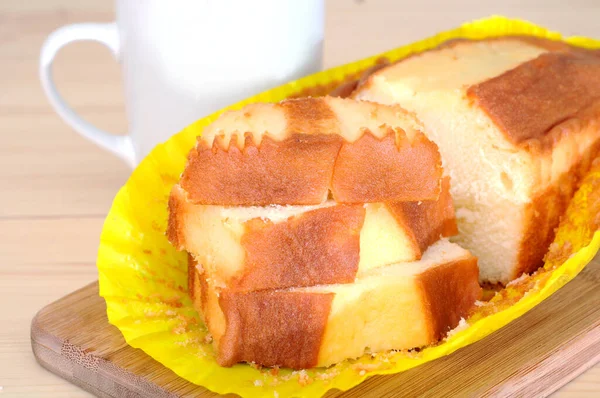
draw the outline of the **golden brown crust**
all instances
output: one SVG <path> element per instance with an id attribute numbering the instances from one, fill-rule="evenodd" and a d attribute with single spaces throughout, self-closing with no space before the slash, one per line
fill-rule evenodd
<path id="1" fill-rule="evenodd" d="M 524 273 L 529 274 L 541 266 L 550 245 L 553 241 L 555 236 L 555 231 L 572 198 L 582 177 L 589 171 L 594 161 L 600 153 L 600 136 L 598 139 L 575 164 L 571 169 L 562 174 L 554 184 L 545 190 L 539 193 L 525 209 L 525 221 L 524 232 L 519 251 L 518 260 L 511 279 L 517 278 Z"/>
<path id="2" fill-rule="evenodd" d="M 440 340 L 450 330 L 457 326 L 461 318 L 466 318 L 475 301 L 481 298 L 482 290 L 478 282 L 479 270 L 476 257 L 471 257 L 432 268 L 419 275 L 418 280 L 423 292 L 425 310 L 431 319 L 430 330 L 430 338 L 432 342 Z"/>
<path id="3" fill-rule="evenodd" d="M 450 193 L 450 178 L 445 176 L 442 180 L 442 188 L 439 199 L 435 201 L 403 202 L 388 203 L 388 206 L 396 218 L 400 225 L 404 225 L 406 230 L 412 232 L 414 241 L 422 253 L 432 244 L 442 237 L 448 237 L 456 235 L 458 232 L 453 203 Z"/>
<path id="4" fill-rule="evenodd" d="M 355 79 L 350 79 L 344 82 L 329 92 L 327 94 L 333 97 L 345 98 L 349 98 L 359 85 L 360 78 Z"/>
<path id="5" fill-rule="evenodd" d="M 195 308 L 207 324 L 210 332 L 219 334 L 213 335 L 217 356 L 217 362 L 222 366 L 231 366 L 239 362 L 252 362 L 265 366 L 282 366 L 300 369 L 316 366 L 322 338 L 330 311 L 333 298 L 333 293 L 310 294 L 294 292 L 269 291 L 255 292 L 238 292 L 227 290 L 218 296 L 215 291 L 211 291 L 205 275 L 199 272 L 196 261 L 189 255 L 188 260 L 188 271 L 190 279 L 196 281 L 190 285 L 190 294 Z M 222 312 L 224 319 L 224 330 L 219 330 L 220 325 L 207 314 L 217 315 L 210 306 L 216 306 Z"/>
<path id="6" fill-rule="evenodd" d="M 332 183 L 332 193 L 336 202 L 351 203 L 431 200 L 436 200 L 439 195 L 442 172 L 441 157 L 436 145 L 421 133 L 417 134 L 410 143 L 404 131 L 397 127 L 380 140 L 367 130 L 357 141 L 350 143 L 345 142 L 340 149 L 335 165 Z"/>
<path id="7" fill-rule="evenodd" d="M 284 111 L 285 116 L 288 123 L 287 128 L 288 134 L 292 136 L 312 135 L 316 136 L 333 132 L 338 131 L 339 129 L 337 118 L 332 110 L 322 99 L 312 98 L 305 98 L 305 99 L 293 101 L 282 101 L 279 105 Z"/>
<path id="8" fill-rule="evenodd" d="M 226 319 L 226 331 L 220 340 L 217 361 L 221 366 L 231 366 L 239 362 L 255 362 L 264 366 L 284 366 L 297 369 L 309 368 L 317 365 L 319 351 L 334 294 L 330 293 L 277 292 L 267 291 L 263 292 L 233 293 L 226 292 L 222 293 L 219 302 Z"/>
<path id="9" fill-rule="evenodd" d="M 478 104 L 513 143 L 519 144 L 529 140 L 543 141 L 553 127 L 570 118 L 574 117 L 580 112 L 600 100 L 600 58 L 582 51 L 560 52 L 544 53 L 535 59 L 525 63 L 494 78 L 470 87 L 467 93 Z"/>
<path id="10" fill-rule="evenodd" d="M 595 216 L 590 224 L 591 226 L 591 231 L 600 230 L 600 179 L 596 178 L 592 175 L 588 174 L 584 180 L 579 183 L 582 184 L 590 184 L 591 190 L 587 198 L 589 214 L 595 214 Z M 589 171 L 589 173 L 596 172 L 600 172 L 600 158 L 596 157 L 593 161 Z"/>
<path id="11" fill-rule="evenodd" d="M 199 297 L 198 294 L 196 280 L 195 282 L 196 273 L 194 269 L 195 261 L 192 256 L 188 252 L 187 256 L 188 266 L 188 291 L 192 299 L 195 303 L 196 298 Z"/>
<path id="12" fill-rule="evenodd" d="M 516 35 L 512 36 L 509 36 L 517 40 L 532 44 L 535 46 L 540 47 L 552 52 L 568 52 L 577 51 L 590 52 L 589 50 L 574 46 L 570 44 L 560 40 L 553 40 L 534 36 L 520 35 Z"/>
<path id="13" fill-rule="evenodd" d="M 341 99 L 306 98 L 284 101 L 276 105 L 264 106 L 263 112 L 284 123 L 283 132 L 279 131 L 276 140 L 266 131 L 231 131 L 231 140 L 219 134 L 219 128 L 213 125 L 214 140 L 199 138 L 196 147 L 189 152 L 187 165 L 179 183 L 187 193 L 190 201 L 195 204 L 261 206 L 276 204 L 285 205 L 305 205 L 322 203 L 330 190 L 339 203 L 362 203 L 377 200 L 426 200 L 436 198 L 439 193 L 439 179 L 441 175 L 441 161 L 437 146 L 418 131 L 413 138 L 412 132 L 417 122 L 399 108 L 363 103 L 347 112 L 334 113 L 331 102 L 337 101 L 335 106 L 345 109 Z M 365 138 L 352 142 L 354 132 L 365 130 L 360 121 L 362 116 L 372 122 L 378 109 L 384 109 L 388 112 L 392 111 L 397 119 L 412 134 L 406 135 L 400 126 L 389 126 L 390 131 L 396 131 L 381 141 Z M 353 179 L 356 167 L 348 162 L 349 155 L 360 160 L 364 168 L 358 175 L 363 178 L 357 181 Z M 371 170 L 391 171 L 392 181 L 379 176 L 373 180 Z M 362 149 L 369 149 L 372 155 L 384 157 L 372 158 L 359 154 Z M 365 114 L 355 119 L 351 113 L 356 109 L 364 109 Z M 357 192 L 370 193 L 366 198 L 351 192 L 353 186 Z M 239 128 L 244 128 L 232 122 L 237 117 L 230 114 L 228 121 Z M 244 142 L 238 141 L 238 134 L 245 134 Z M 347 142 L 341 135 L 343 130 L 346 135 Z"/>
<path id="14" fill-rule="evenodd" d="M 313 204 L 322 202 L 326 196 L 333 171 L 334 161 L 343 141 L 338 135 L 320 134 L 316 135 L 296 134 L 285 140 L 277 142 L 266 135 L 258 148 L 253 142 L 251 137 L 247 136 L 245 148 L 241 149 L 232 143 L 228 149 L 221 148 L 216 141 L 212 148 L 200 139 L 196 148 L 192 149 L 188 157 L 188 164 L 182 176 L 180 184 L 187 192 L 192 203 L 224 205 Z"/>
<path id="15" fill-rule="evenodd" d="M 224 316 L 220 308 L 219 301 L 219 294 L 212 284 L 208 283 L 206 274 L 203 268 L 193 258 L 189 257 L 188 262 L 188 268 L 194 275 L 194 289 L 191 293 L 193 300 L 193 305 L 211 334 L 214 348 L 218 348 L 226 327 Z"/>
<path id="16" fill-rule="evenodd" d="M 179 187 L 176 185 L 172 190 L 168 202 L 168 218 L 166 236 L 173 246 L 179 250 L 185 250 L 185 236 L 182 232 L 181 227 L 183 225 L 183 221 L 181 218 L 185 216 L 184 204 L 176 191 Z"/>
<path id="17" fill-rule="evenodd" d="M 202 320 L 206 322 L 204 315 L 205 311 L 204 312 L 205 304 L 208 299 L 208 293 L 206 288 L 203 288 L 204 283 L 201 273 L 198 271 L 196 262 L 192 256 L 188 253 L 188 291 L 194 307 L 198 312 Z"/>
<path id="18" fill-rule="evenodd" d="M 555 229 L 558 225 L 561 216 L 565 211 L 572 196 L 574 187 L 574 177 L 565 173 L 564 178 L 559 179 L 560 185 L 550 187 L 534 198 L 532 202 L 525 207 L 525 220 L 524 233 L 521 242 L 516 265 L 510 278 L 511 280 L 516 278 L 525 273 L 529 274 L 539 268 L 543 263 L 543 259 L 547 252 L 550 245 L 554 239 L 555 233 Z"/>
<path id="19" fill-rule="evenodd" d="M 351 96 L 353 92 L 358 86 L 363 84 L 371 75 L 381 69 L 382 69 L 390 64 L 389 59 L 382 57 L 377 59 L 375 64 L 369 68 L 364 71 L 358 78 L 354 79 L 352 78 L 348 79 L 343 83 L 338 86 L 329 93 L 330 96 L 343 98 L 347 98 Z"/>
<path id="20" fill-rule="evenodd" d="M 246 254 L 244 273 L 229 282 L 229 289 L 244 291 L 309 286 L 322 284 L 351 283 L 356 275 L 360 258 L 360 232 L 365 218 L 365 208 L 360 205 L 338 205 L 310 211 L 281 223 L 273 223 L 255 219 L 246 222 L 246 231 L 241 242 Z"/>

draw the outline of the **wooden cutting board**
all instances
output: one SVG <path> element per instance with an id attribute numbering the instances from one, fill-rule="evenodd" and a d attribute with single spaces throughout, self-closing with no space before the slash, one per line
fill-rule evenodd
<path id="1" fill-rule="evenodd" d="M 600 360 L 600 257 L 597 257 L 581 274 L 543 303 L 522 317 L 484 339 L 451 355 L 397 375 L 373 377 L 348 392 L 331 391 L 327 396 L 363 397 L 420 396 L 546 396 L 568 382 Z M 40 365 L 100 397 L 126 396 L 131 397 L 211 397 L 216 395 L 203 388 L 188 383 L 138 349 L 129 347 L 118 330 L 107 322 L 105 302 L 98 294 L 98 286 L 95 282 L 49 305 L 40 311 L 32 321 L 31 334 L 33 351 Z"/>

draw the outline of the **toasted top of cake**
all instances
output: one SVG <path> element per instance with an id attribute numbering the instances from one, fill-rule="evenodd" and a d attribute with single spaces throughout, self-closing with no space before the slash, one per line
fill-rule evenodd
<path id="1" fill-rule="evenodd" d="M 414 55 L 372 73 L 354 92 L 353 98 L 389 104 L 400 104 L 416 114 L 424 124 L 430 138 L 440 145 L 439 135 L 441 130 L 449 130 L 445 134 L 464 136 L 473 142 L 485 156 L 485 160 L 500 172 L 504 171 L 506 187 L 500 186 L 495 193 L 505 196 L 518 195 L 520 201 L 527 201 L 534 193 L 554 183 L 564 171 L 572 167 L 595 140 L 600 129 L 587 124 L 595 123 L 600 115 L 600 57 L 598 52 L 574 47 L 565 43 L 530 37 L 510 36 L 483 40 L 453 40 L 429 51 Z M 449 171 L 455 182 L 467 183 L 458 179 Z M 472 160 L 465 156 L 464 161 L 467 165 Z"/>
<path id="2" fill-rule="evenodd" d="M 251 104 L 238 111 L 227 112 L 205 129 L 191 153 L 179 185 L 187 192 L 190 201 L 197 204 L 257 206 L 272 205 L 312 205 L 324 202 L 330 194 L 337 203 L 359 203 L 407 200 L 435 200 L 439 196 L 442 171 L 438 147 L 426 137 L 415 117 L 398 106 L 388 106 L 368 102 L 328 97 L 289 100 L 274 104 Z"/>
<path id="3" fill-rule="evenodd" d="M 498 38 L 482 40 L 472 40 L 460 39 L 447 42 L 432 50 L 412 56 L 393 65 L 376 70 L 359 86 L 358 93 L 383 80 L 414 92 L 454 90 L 465 91 L 468 98 L 484 110 L 510 142 L 517 144 L 533 139 L 541 140 L 548 135 L 557 124 L 582 112 L 600 98 L 600 53 L 571 46 L 566 43 L 531 37 L 507 36 Z"/>

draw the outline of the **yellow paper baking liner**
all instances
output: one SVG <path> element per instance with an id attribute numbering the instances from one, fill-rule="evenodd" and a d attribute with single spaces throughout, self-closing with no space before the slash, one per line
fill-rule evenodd
<path id="1" fill-rule="evenodd" d="M 499 292 L 488 302 L 480 302 L 475 313 L 439 344 L 419 351 L 401 351 L 366 355 L 356 360 L 348 360 L 329 368 L 293 372 L 287 369 L 263 369 L 243 363 L 226 369 L 216 364 L 207 331 L 194 310 L 187 294 L 187 259 L 185 254 L 175 250 L 165 238 L 168 194 L 183 170 L 187 154 L 204 128 L 219 115 L 221 111 L 192 124 L 163 144 L 157 146 L 141 163 L 118 193 L 103 227 L 97 262 L 99 272 L 100 294 L 106 299 L 108 320 L 118 328 L 131 346 L 141 349 L 186 380 L 219 393 L 234 393 L 248 397 L 318 397 L 333 388 L 347 391 L 371 375 L 397 373 L 451 353 L 486 336 L 527 312 L 576 276 L 598 251 L 600 244 L 600 235 L 597 231 L 600 200 L 600 166 L 590 171 L 577 192 L 558 231 L 544 267 L 532 276 L 521 278 Z M 312 87 L 323 86 L 328 87 L 366 69 L 382 56 L 394 61 L 413 53 L 430 49 L 447 40 L 460 37 L 479 38 L 519 34 L 561 39 L 561 35 L 528 22 L 497 17 L 472 22 L 422 41 L 304 78 L 263 93 L 227 108 L 235 109 L 252 102 L 275 102 Z M 591 48 L 600 48 L 600 41 L 579 37 L 563 39 L 575 45 Z"/>

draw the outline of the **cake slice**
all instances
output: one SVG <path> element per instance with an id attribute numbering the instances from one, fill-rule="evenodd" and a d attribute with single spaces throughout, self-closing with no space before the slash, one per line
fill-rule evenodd
<path id="1" fill-rule="evenodd" d="M 418 260 L 426 249 L 438 239 L 456 234 L 453 204 L 449 193 L 450 181 L 446 176 L 442 183 L 442 190 L 438 199 L 433 201 L 359 204 L 347 205 L 328 201 L 319 205 L 303 206 L 230 207 L 192 204 L 185 193 L 178 185 L 172 191 L 169 203 L 170 215 L 167 234 L 170 240 L 178 249 L 188 251 L 205 269 L 206 276 L 217 286 L 227 286 L 230 290 L 249 291 L 353 282 L 357 276 L 370 269 L 394 263 Z"/>
<path id="2" fill-rule="evenodd" d="M 353 98 L 388 104 L 397 104 L 414 113 L 421 121 L 427 134 L 440 148 L 444 168 L 453 181 L 451 190 L 455 205 L 459 234 L 455 240 L 479 258 L 481 281 L 504 284 L 524 273 L 528 273 L 538 268 L 554 236 L 554 231 L 576 187 L 578 179 L 588 169 L 600 146 L 600 58 L 597 53 L 573 47 L 563 43 L 529 37 L 501 37 L 480 41 L 456 40 L 373 72 L 355 91 Z"/>
<path id="3" fill-rule="evenodd" d="M 181 177 L 180 186 L 187 193 L 189 201 L 196 204 L 236 206 L 302 205 L 321 205 L 330 195 L 336 202 L 350 204 L 376 202 L 435 200 L 439 195 L 442 172 L 440 155 L 436 145 L 427 138 L 415 117 L 398 106 L 389 106 L 337 98 L 326 97 L 288 100 L 275 104 L 251 104 L 241 110 L 226 112 L 204 130 L 188 157 L 188 163 Z"/>
<path id="4" fill-rule="evenodd" d="M 203 315 L 213 339 L 218 363 L 227 367 L 239 362 L 253 362 L 266 366 L 281 366 L 299 369 L 326 366 L 363 355 L 367 349 L 371 352 L 417 348 L 432 344 L 440 340 L 465 317 L 481 294 L 478 278 L 477 260 L 467 251 L 444 239 L 430 246 L 419 261 L 396 264 L 369 270 L 357 278 L 354 283 L 249 292 L 238 292 L 215 286 L 210 278 L 206 278 L 204 267 L 198 266 L 192 260 L 189 267 L 190 291 L 195 306 Z"/>

